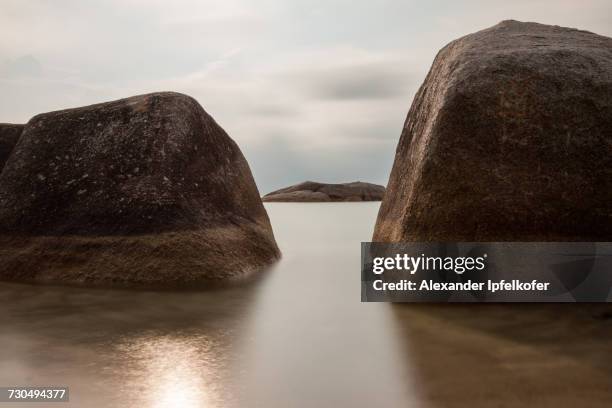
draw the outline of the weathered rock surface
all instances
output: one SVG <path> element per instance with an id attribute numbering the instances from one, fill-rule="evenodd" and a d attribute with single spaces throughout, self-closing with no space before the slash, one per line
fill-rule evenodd
<path id="1" fill-rule="evenodd" d="M 342 201 L 381 201 L 385 191 L 385 187 L 371 183 L 357 182 L 338 184 L 329 184 L 307 181 L 302 183 L 275 191 L 268 193 L 261 200 L 268 202 L 319 202 Z"/>
<path id="2" fill-rule="evenodd" d="M 0 123 L 0 171 L 1 171 L 9 157 L 15 146 L 23 130 L 24 125 L 18 124 L 14 124 Z"/>
<path id="3" fill-rule="evenodd" d="M 0 177 L 0 279 L 74 284 L 155 287 L 185 286 L 225 282 L 242 278 L 274 261 L 279 255 L 270 224 L 248 165 L 238 147 L 193 98 L 176 93 L 153 93 L 101 104 L 36 115 L 25 127 L 20 139 Z"/>
<path id="4" fill-rule="evenodd" d="M 385 198 L 381 206 L 373 239 L 383 241 L 608 240 L 612 238 L 612 74 L 612 39 L 587 32 L 562 27 L 512 21 L 504 21 L 498 25 L 453 41 L 439 52 L 409 111 L 399 143 Z"/>

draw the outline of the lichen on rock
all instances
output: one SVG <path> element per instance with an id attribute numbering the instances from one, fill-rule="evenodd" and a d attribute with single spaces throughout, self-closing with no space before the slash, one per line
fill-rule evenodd
<path id="1" fill-rule="evenodd" d="M 377 241 L 439 241 L 586 240 L 609 240 L 612 236 L 612 72 L 612 39 L 576 29 L 513 21 L 505 21 L 497 25 L 451 42 L 439 52 L 409 111 L 397 149 L 385 197 L 381 206 L 373 239 Z"/>
<path id="2" fill-rule="evenodd" d="M 0 176 L 0 279 L 93 285 L 142 286 L 186 286 L 231 281 L 245 277 L 273 262 L 279 255 L 270 224 L 248 165 L 237 145 L 193 98 L 181 94 L 166 92 L 138 96 L 111 102 L 37 115 L 25 127 L 18 145 Z"/>

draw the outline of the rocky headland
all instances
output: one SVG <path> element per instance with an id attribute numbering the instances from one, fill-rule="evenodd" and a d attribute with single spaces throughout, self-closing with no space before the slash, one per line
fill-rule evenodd
<path id="1" fill-rule="evenodd" d="M 302 183 L 271 192 L 265 195 L 262 199 L 265 202 L 336 202 L 349 201 L 353 202 L 358 201 L 381 201 L 385 192 L 385 186 L 362 182 L 356 182 L 337 184 L 319 183 L 317 182 L 307 181 Z"/>

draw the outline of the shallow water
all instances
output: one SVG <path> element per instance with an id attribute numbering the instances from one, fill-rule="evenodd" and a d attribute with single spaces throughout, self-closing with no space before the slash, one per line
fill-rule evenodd
<path id="1" fill-rule="evenodd" d="M 167 293 L 49 287 L 0 283 L 0 385 L 70 386 L 70 403 L 56 406 L 103 407 L 333 407 L 560 406 L 609 406 L 612 399 L 612 323 L 601 311 L 574 305 L 400 305 L 360 303 L 359 243 L 370 239 L 379 203 L 268 203 L 267 207 L 284 259 L 254 283 L 239 287 L 209 292 Z M 17 407 L 43 405 L 19 403 Z"/>

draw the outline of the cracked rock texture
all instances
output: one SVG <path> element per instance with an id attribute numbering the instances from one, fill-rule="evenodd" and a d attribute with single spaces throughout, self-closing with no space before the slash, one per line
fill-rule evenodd
<path id="1" fill-rule="evenodd" d="M 612 237 L 612 73 L 612 39 L 576 29 L 505 20 L 497 25 L 451 42 L 439 52 L 409 111 L 399 143 L 385 198 L 382 203 L 373 237 L 374 241 L 449 241 L 560 240 L 609 241 Z"/>
<path id="2" fill-rule="evenodd" d="M 262 200 L 268 202 L 319 202 L 342 201 L 381 201 L 385 191 L 385 187 L 371 183 L 357 182 L 338 184 L 329 184 L 308 181 L 272 192 L 265 195 Z"/>
<path id="3" fill-rule="evenodd" d="M 14 124 L 0 123 L 0 170 L 3 168 L 10 155 L 18 141 L 24 127 L 24 125 L 18 124 Z"/>
<path id="4" fill-rule="evenodd" d="M 28 122 L 0 177 L 0 279 L 74 284 L 155 287 L 189 286 L 222 283 L 243 278 L 273 262 L 279 255 L 270 224 L 248 165 L 236 144 L 193 98 L 177 93 L 155 93 L 84 107 L 37 115 Z"/>

